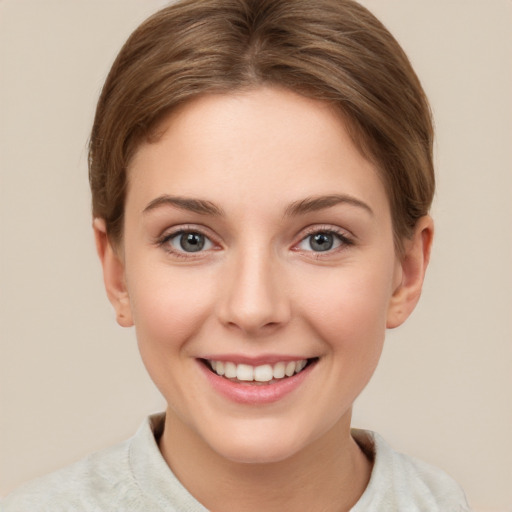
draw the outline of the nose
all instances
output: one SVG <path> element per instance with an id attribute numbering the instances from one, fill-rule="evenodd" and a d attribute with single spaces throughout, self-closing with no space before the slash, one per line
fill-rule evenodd
<path id="1" fill-rule="evenodd" d="M 233 255 L 230 259 L 226 273 L 220 300 L 217 308 L 220 322 L 233 329 L 237 329 L 247 335 L 254 336 L 262 336 L 273 332 L 288 323 L 291 311 L 289 299 L 282 272 L 278 262 L 267 251 L 247 250 L 241 254 Z"/>

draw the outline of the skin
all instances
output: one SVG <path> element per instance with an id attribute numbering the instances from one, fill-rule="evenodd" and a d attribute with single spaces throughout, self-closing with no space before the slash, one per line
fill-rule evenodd
<path id="1" fill-rule="evenodd" d="M 363 493 L 371 474 L 371 464 L 349 434 L 352 404 L 372 376 L 381 353 L 386 328 L 397 327 L 409 316 L 419 297 L 434 231 L 430 217 L 421 218 L 400 259 L 395 252 L 389 201 L 374 166 L 357 151 L 341 119 L 326 105 L 282 89 L 261 88 L 234 94 L 205 96 L 190 102 L 166 119 L 155 142 L 141 144 L 130 164 L 123 239 L 119 247 L 110 245 L 102 218 L 94 221 L 98 251 L 103 265 L 107 293 L 123 326 L 135 325 L 141 355 L 151 377 L 167 400 L 166 426 L 159 446 L 165 459 L 186 488 L 210 510 L 349 510 Z M 225 357 L 267 358 L 271 357 L 318 358 L 302 384 L 279 400 L 266 404 L 237 403 L 218 393 L 208 382 L 201 360 Z M 180 230 L 205 234 L 205 249 L 189 253 L 180 246 Z M 313 250 L 311 233 L 332 235 L 333 248 L 325 251 Z M 210 211 L 201 211 L 196 202 L 192 211 L 189 199 L 207 201 Z"/>

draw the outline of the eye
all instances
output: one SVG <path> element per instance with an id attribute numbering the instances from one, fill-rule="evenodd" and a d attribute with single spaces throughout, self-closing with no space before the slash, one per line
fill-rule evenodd
<path id="1" fill-rule="evenodd" d="M 309 235 L 302 239 L 298 246 L 299 249 L 304 251 L 325 252 L 341 247 L 343 245 L 351 245 L 352 241 L 343 235 L 332 231 L 317 231 Z"/>
<path id="2" fill-rule="evenodd" d="M 175 251 L 182 252 L 192 253 L 210 249 L 213 247 L 212 241 L 202 233 L 191 231 L 182 231 L 167 237 L 166 241 Z"/>

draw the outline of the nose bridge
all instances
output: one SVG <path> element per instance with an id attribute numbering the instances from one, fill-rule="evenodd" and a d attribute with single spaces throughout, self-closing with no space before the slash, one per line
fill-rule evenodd
<path id="1" fill-rule="evenodd" d="M 255 334 L 277 328 L 287 322 L 290 312 L 288 301 L 283 284 L 283 278 L 276 255 L 267 246 L 254 244 L 244 247 L 232 254 L 230 259 L 226 287 L 220 308 L 222 322 L 228 325 L 235 326 L 247 333 Z"/>

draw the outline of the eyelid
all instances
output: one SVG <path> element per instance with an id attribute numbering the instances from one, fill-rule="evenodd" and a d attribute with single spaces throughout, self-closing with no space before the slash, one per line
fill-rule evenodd
<path id="1" fill-rule="evenodd" d="M 184 231 L 178 232 L 167 237 L 167 242 L 172 250 L 179 253 L 190 254 L 198 254 L 202 252 L 205 252 L 213 248 L 213 243 L 210 238 L 203 234 L 198 232 Z M 181 247 L 180 247 L 184 241 L 183 238 L 191 234 L 200 236 L 204 241 L 202 246 L 196 251 L 188 251 Z"/>
<path id="2" fill-rule="evenodd" d="M 220 243 L 215 235 L 211 232 L 212 231 L 204 226 L 193 224 L 186 224 L 166 228 L 154 241 L 155 245 L 162 247 L 169 253 L 180 257 L 189 258 L 199 257 L 212 250 L 216 250 L 220 247 Z M 208 239 L 212 245 L 212 247 L 207 249 L 195 252 L 190 252 L 179 250 L 171 246 L 170 242 L 173 238 L 186 233 L 196 233 L 201 235 Z"/>
<path id="3" fill-rule="evenodd" d="M 317 258 L 320 257 L 330 255 L 355 244 L 355 236 L 353 235 L 347 230 L 334 225 L 314 225 L 304 228 L 297 236 L 298 240 L 292 245 L 292 250 L 305 252 L 308 253 L 313 253 Z M 333 249 L 322 252 L 323 251 L 304 250 L 299 248 L 298 245 L 311 236 L 320 233 L 332 234 L 340 240 L 341 245 Z"/>

